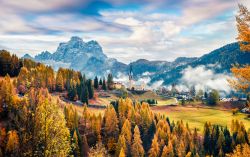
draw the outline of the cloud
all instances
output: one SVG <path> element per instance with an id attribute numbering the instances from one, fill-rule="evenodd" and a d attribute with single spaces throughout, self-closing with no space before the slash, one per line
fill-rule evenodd
<path id="1" fill-rule="evenodd" d="M 213 70 L 209 69 L 208 69 L 204 66 L 199 66 L 194 68 L 190 67 L 187 68 L 182 71 L 183 76 L 182 77 L 180 80 L 181 84 L 181 86 L 185 86 L 189 88 L 193 86 L 195 86 L 196 90 L 202 89 L 203 91 L 211 89 L 215 89 L 221 92 L 228 93 L 232 90 L 231 89 L 228 83 L 227 79 L 231 77 L 230 76 L 226 74 L 216 74 Z"/>
<path id="2" fill-rule="evenodd" d="M 135 81 L 135 84 L 144 84 L 147 86 L 144 88 L 152 90 L 155 89 L 160 88 L 162 85 L 164 81 L 163 80 L 159 80 L 152 83 L 151 82 L 150 84 L 151 80 L 150 76 L 146 75 L 142 76 L 138 79 L 133 81 Z M 129 86 L 129 82 L 128 75 L 127 75 L 123 73 L 119 72 L 117 76 L 114 79 L 115 82 L 119 82 L 123 83 L 127 88 Z M 150 73 L 146 73 L 144 74 L 148 74 Z"/>
<path id="3" fill-rule="evenodd" d="M 63 42 L 69 40 L 70 36 L 78 35 L 84 39 L 91 40 L 89 39 L 97 40 L 102 46 L 105 53 L 110 57 L 116 58 L 120 61 L 127 63 L 142 58 L 153 60 L 173 60 L 177 57 L 184 56 L 188 57 L 199 56 L 223 45 L 235 41 L 236 32 L 234 15 L 237 9 L 237 2 L 243 2 L 249 6 L 249 2 L 241 0 L 212 0 L 208 1 L 192 0 L 189 1 L 181 0 L 177 2 L 174 0 L 157 0 L 153 1 L 145 0 L 123 0 L 119 1 L 113 0 L 104 0 L 100 1 L 94 0 L 55 0 L 51 1 L 47 0 L 42 1 L 32 0 L 17 1 L 1 0 L 0 5 L 1 14 L 0 15 L 0 40 L 2 47 L 9 47 L 20 55 L 28 52 L 34 55 L 46 49 L 54 52 L 59 42 Z"/>
<path id="4" fill-rule="evenodd" d="M 159 80 L 155 82 L 150 85 L 149 84 L 149 89 L 154 90 L 152 89 L 157 89 L 161 87 L 164 81 L 163 80 Z"/>

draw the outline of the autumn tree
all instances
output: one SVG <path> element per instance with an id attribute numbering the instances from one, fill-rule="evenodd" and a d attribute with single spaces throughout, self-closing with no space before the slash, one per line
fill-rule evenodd
<path id="1" fill-rule="evenodd" d="M 92 157 L 108 157 L 109 156 L 107 151 L 105 147 L 102 143 L 100 143 L 100 142 L 96 144 L 96 146 L 91 148 L 89 152 L 89 156 Z"/>
<path id="2" fill-rule="evenodd" d="M 117 140 L 119 133 L 118 120 L 115 109 L 114 108 L 112 105 L 109 105 L 106 109 L 104 115 L 103 121 L 103 125 L 104 131 L 103 130 L 104 138 L 103 142 L 107 145 L 108 149 L 110 152 L 114 152 L 115 148 L 115 144 Z"/>
<path id="3" fill-rule="evenodd" d="M 131 153 L 132 151 L 132 156 L 135 157 L 144 157 L 144 148 L 143 148 L 141 139 L 140 135 L 140 131 L 137 125 L 136 125 L 134 129 L 133 142 L 131 147 L 132 149 Z"/>
<path id="4" fill-rule="evenodd" d="M 235 151 L 234 149 L 233 153 L 229 154 L 226 155 L 229 157 L 248 157 L 250 153 L 250 146 L 248 144 L 245 144 L 241 145 L 237 145 Z"/>
<path id="5" fill-rule="evenodd" d="M 9 153 L 7 154 L 18 155 L 19 143 L 19 138 L 17 132 L 18 131 L 12 130 L 8 132 L 8 139 L 6 147 L 6 151 Z"/>
<path id="6" fill-rule="evenodd" d="M 11 82 L 11 80 L 8 74 L 3 78 L 5 79 L 1 80 L 0 81 L 0 113 L 5 110 L 5 111 L 10 110 L 12 109 L 14 104 L 13 102 L 15 91 L 14 93 L 14 88 Z"/>
<path id="7" fill-rule="evenodd" d="M 37 150 L 37 155 L 40 156 L 50 156 L 54 155 L 61 156 L 67 156 L 70 150 L 70 145 L 69 136 L 70 138 L 69 130 L 66 126 L 66 121 L 65 121 L 63 113 L 55 102 L 52 102 L 47 99 L 44 100 L 40 102 L 39 102 L 38 106 L 36 110 L 35 121 L 36 119 L 35 130 L 36 134 L 35 135 Z M 60 131 L 57 130 L 60 128 Z"/>
<path id="8" fill-rule="evenodd" d="M 130 154 L 131 143 L 132 137 L 131 129 L 131 125 L 128 119 L 126 119 L 121 130 L 121 133 L 120 134 L 124 136 L 126 143 L 127 150 L 123 150 L 127 153 L 125 154 Z"/>
<path id="9" fill-rule="evenodd" d="M 61 72 L 59 72 L 57 73 L 56 82 L 56 87 L 58 91 L 63 91 L 65 89 L 64 86 L 64 82 L 63 77 Z"/>
<path id="10" fill-rule="evenodd" d="M 124 135 L 120 135 L 117 143 L 116 148 L 115 156 L 118 157 L 121 151 L 122 149 L 123 151 L 124 155 L 126 151 L 127 152 L 126 140 L 125 139 Z"/>
<path id="11" fill-rule="evenodd" d="M 173 147 L 171 141 L 169 141 L 167 147 L 166 144 L 163 148 L 162 154 L 161 157 L 173 157 L 174 156 Z"/>
<path id="12" fill-rule="evenodd" d="M 237 38 L 240 44 L 240 48 L 244 51 L 250 51 L 250 20 L 250 13 L 246 7 L 240 4 L 239 7 L 238 15 L 236 17 L 238 32 L 238 36 Z"/>
<path id="13" fill-rule="evenodd" d="M 238 31 L 238 35 L 237 39 L 238 39 L 240 45 L 240 49 L 245 52 L 248 53 L 250 52 L 250 13 L 246 7 L 242 5 L 239 5 L 239 9 L 238 14 L 236 17 Z M 235 65 L 231 70 L 232 73 L 235 78 L 236 79 L 230 79 L 229 82 L 232 87 L 239 91 L 241 91 L 247 94 L 249 94 L 250 80 L 250 66 L 248 65 Z"/>
<path id="14" fill-rule="evenodd" d="M 158 157 L 160 153 L 160 150 L 158 142 L 158 137 L 159 136 L 155 135 L 152 141 L 151 147 L 148 153 L 149 155 L 147 156 L 152 157 Z"/>
<path id="15" fill-rule="evenodd" d="M 124 148 L 122 148 L 119 154 L 119 157 L 126 157 L 125 153 L 123 149 Z"/>
<path id="16" fill-rule="evenodd" d="M 233 75 L 236 78 L 234 79 L 229 80 L 230 85 L 235 89 L 239 91 L 241 91 L 247 94 L 248 94 L 249 90 L 248 92 L 250 85 L 250 65 L 245 65 L 242 67 L 241 67 L 238 65 L 237 65 L 232 68 L 231 67 L 231 71 Z"/>
<path id="17" fill-rule="evenodd" d="M 9 52 L 5 50 L 0 50 L 0 76 L 6 76 L 7 74 L 11 76 L 12 77 L 17 76 L 22 66 L 23 66 L 22 61 L 23 60 L 19 60 L 17 56 L 14 54 L 11 55 L 10 52 Z"/>
<path id="18" fill-rule="evenodd" d="M 4 147 L 5 149 L 7 135 L 6 130 L 5 128 L 0 128 L 0 151 L 1 151 L 3 155 L 4 151 L 3 153 Z"/>

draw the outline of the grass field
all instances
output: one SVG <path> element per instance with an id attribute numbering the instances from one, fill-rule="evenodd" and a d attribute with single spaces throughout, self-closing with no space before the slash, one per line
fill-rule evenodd
<path id="1" fill-rule="evenodd" d="M 174 119 L 175 122 L 179 120 L 183 120 L 186 124 L 187 121 L 189 125 L 193 130 L 196 127 L 199 131 L 203 131 L 203 127 L 205 122 L 209 121 L 213 124 L 217 124 L 222 126 L 226 126 L 230 127 L 231 122 L 233 119 L 237 119 L 243 122 L 246 128 L 246 129 L 250 129 L 250 121 L 245 114 L 239 113 L 235 115 L 232 114 L 231 109 L 235 107 L 233 105 L 225 104 L 227 107 L 230 106 L 229 108 L 225 108 L 225 106 L 221 105 L 214 107 L 203 106 L 199 103 L 186 106 L 172 106 L 172 104 L 176 104 L 176 99 L 168 99 L 159 97 L 155 95 L 151 92 L 147 92 L 141 95 L 131 95 L 132 99 L 139 101 L 148 98 L 155 98 L 158 102 L 157 106 L 151 107 L 152 111 L 156 113 L 166 114 L 170 119 L 171 123 Z M 110 94 L 110 97 L 103 98 L 99 97 L 98 99 L 94 100 L 90 100 L 90 104 L 92 104 L 104 106 L 108 105 L 112 101 L 117 100 L 120 98 L 114 94 Z M 99 114 L 99 113 L 104 114 L 104 108 L 98 108 L 90 107 L 89 109 L 92 113 Z M 82 114 L 83 107 L 79 105 L 75 105 L 77 110 L 80 115 Z"/>
<path id="2" fill-rule="evenodd" d="M 213 124 L 217 124 L 222 126 L 226 126 L 230 127 L 231 122 L 233 119 L 237 119 L 243 122 L 246 128 L 246 129 L 250 129 L 250 120 L 246 119 L 246 115 L 241 113 L 235 114 L 237 115 L 232 115 L 232 112 L 230 111 L 214 109 L 206 108 L 185 107 L 177 106 L 172 106 L 170 107 L 153 107 L 152 109 L 155 113 L 159 113 L 166 114 L 170 119 L 170 121 L 174 120 L 175 121 L 182 120 L 186 123 L 187 121 L 190 127 L 191 128 L 195 128 L 195 127 L 199 129 L 199 131 L 203 131 L 203 127 L 206 121 L 208 121 L 212 123 Z"/>
<path id="3" fill-rule="evenodd" d="M 178 103 L 176 99 L 172 98 L 171 99 L 161 100 L 157 100 L 158 103 L 157 106 L 161 106 L 170 105 Z"/>

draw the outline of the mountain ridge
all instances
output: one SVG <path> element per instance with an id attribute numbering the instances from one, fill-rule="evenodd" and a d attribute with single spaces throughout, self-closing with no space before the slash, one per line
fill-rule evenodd
<path id="1" fill-rule="evenodd" d="M 163 84 L 170 84 L 174 82 L 178 82 L 177 80 L 181 78 L 183 70 L 189 66 L 192 67 L 202 66 L 200 65 L 206 66 L 206 68 L 214 70 L 217 73 L 229 73 L 231 68 L 232 64 L 238 63 L 243 64 L 249 64 L 250 60 L 250 53 L 244 53 L 240 50 L 239 45 L 237 42 L 225 45 L 206 54 L 200 57 L 177 57 L 173 62 L 165 61 L 150 61 L 146 59 L 139 59 L 135 61 L 128 64 L 123 63 L 113 58 L 108 58 L 104 53 L 101 46 L 97 41 L 93 40 L 85 42 L 79 37 L 74 36 L 67 42 L 63 42 L 59 44 L 57 50 L 53 53 L 47 52 L 49 51 L 44 51 L 34 57 L 34 60 L 45 63 L 51 65 L 56 65 L 58 69 L 61 65 L 62 67 L 71 68 L 80 71 L 84 73 L 89 77 L 100 76 L 100 77 L 107 76 L 108 73 L 112 73 L 116 78 L 120 74 L 127 75 L 130 67 L 132 66 L 133 70 L 134 78 L 138 79 L 146 76 L 150 78 L 150 84 L 156 81 L 163 80 Z M 32 57 L 30 56 L 26 55 L 26 57 Z"/>

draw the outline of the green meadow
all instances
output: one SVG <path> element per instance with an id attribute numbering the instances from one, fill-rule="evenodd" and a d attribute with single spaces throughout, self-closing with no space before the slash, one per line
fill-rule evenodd
<path id="1" fill-rule="evenodd" d="M 231 121 L 234 119 L 236 120 L 236 119 L 243 122 L 246 128 L 246 129 L 250 129 L 250 119 L 247 119 L 247 115 L 246 114 L 238 113 L 234 116 L 231 111 L 221 110 L 210 108 L 206 108 L 186 107 L 182 107 L 178 106 L 174 107 L 170 106 L 172 107 L 162 109 L 158 108 L 152 108 L 154 112 L 159 113 L 165 114 L 168 118 L 169 116 L 171 123 L 174 119 L 174 121 L 183 120 L 184 123 L 188 122 L 190 128 L 194 129 L 195 127 L 199 129 L 199 131 L 203 131 L 203 127 L 205 123 L 205 122 L 209 121 L 213 124 L 217 124 L 222 126 L 226 126 L 230 128 Z"/>

